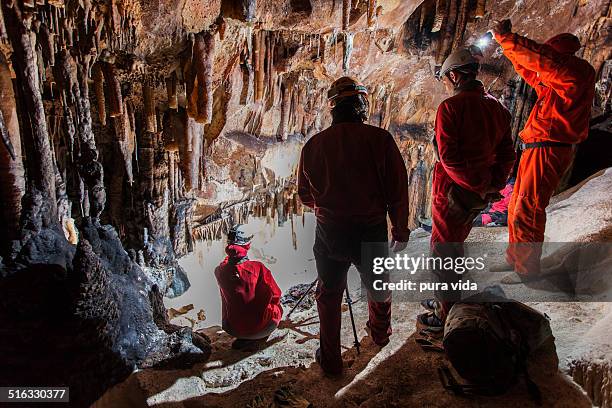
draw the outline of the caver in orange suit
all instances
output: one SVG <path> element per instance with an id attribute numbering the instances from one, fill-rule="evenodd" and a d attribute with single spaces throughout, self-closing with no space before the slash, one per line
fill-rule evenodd
<path id="1" fill-rule="evenodd" d="M 594 94 L 595 71 L 589 63 L 573 55 L 581 47 L 578 39 L 570 34 L 562 34 L 552 38 L 544 44 L 540 44 L 514 33 L 496 34 L 496 39 L 503 49 L 504 53 L 527 83 L 537 91 L 538 99 L 520 135 L 523 150 L 515 186 L 508 212 L 509 245 L 506 257 L 509 264 L 514 265 L 514 269 L 521 277 L 540 273 L 541 244 L 544 240 L 546 217 L 545 209 L 562 176 L 572 161 L 575 145 L 587 138 L 591 107 Z"/>

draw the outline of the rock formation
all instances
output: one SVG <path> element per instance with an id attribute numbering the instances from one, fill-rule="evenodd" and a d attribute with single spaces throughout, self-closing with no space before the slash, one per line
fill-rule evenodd
<path id="1" fill-rule="evenodd" d="M 599 75 L 594 127 L 600 136 L 582 152 L 598 151 L 610 133 L 610 57 L 609 34 L 612 6 L 604 0 L 543 2 L 539 1 L 397 0 L 234 0 L 3 0 L 0 11 L 0 193 L 3 204 L 0 214 L 0 235 L 2 306 L 3 356 L 23 352 L 46 357 L 44 364 L 54 364 L 54 343 L 74 350 L 74 364 L 84 365 L 87 374 L 79 377 L 69 364 L 55 378 L 79 386 L 88 378 L 105 378 L 84 387 L 81 402 L 87 402 L 135 368 L 160 363 L 164 358 L 196 354 L 205 359 L 207 341 L 167 325 L 158 296 L 178 296 L 190 286 L 176 259 L 192 251 L 195 239 L 219 239 L 230 223 L 256 216 L 279 222 L 304 213 L 296 195 L 294 172 L 302 142 L 331 123 L 325 95 L 330 82 L 343 74 L 357 76 L 370 91 L 370 123 L 388 129 L 395 137 L 409 169 L 411 198 L 410 223 L 414 228 L 429 217 L 431 172 L 435 157 L 431 141 L 435 109 L 446 94 L 432 77 L 451 50 L 473 43 L 488 30 L 494 19 L 512 18 L 518 31 L 540 41 L 562 30 L 577 33 L 584 45 L 581 55 L 592 63 Z M 534 95 L 493 44 L 483 50 L 483 80 L 488 90 L 502 99 L 513 115 L 513 136 L 517 134 L 534 104 Z M 45 370 L 29 372 L 12 356 L 1 374 L 8 375 L 7 366 L 23 384 L 34 384 Z M 590 173 L 610 165 L 609 156 L 589 161 Z M 78 359 L 88 347 L 101 351 L 95 361 Z M 31 333 L 22 342 L 20 331 Z"/>

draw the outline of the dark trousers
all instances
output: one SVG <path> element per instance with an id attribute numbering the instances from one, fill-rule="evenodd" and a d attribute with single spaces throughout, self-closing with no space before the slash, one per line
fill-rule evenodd
<path id="1" fill-rule="evenodd" d="M 373 341 L 380 345 L 386 344 L 391 333 L 391 293 L 373 290 L 373 282 L 378 279 L 388 280 L 387 274 L 375 275 L 372 269 L 372 257 L 388 257 L 388 239 L 386 223 L 373 226 L 335 226 L 317 223 L 315 243 L 313 247 L 319 280 L 316 291 L 316 299 L 320 322 L 321 367 L 327 372 L 338 373 L 342 370 L 340 335 L 341 323 L 341 304 L 347 281 L 347 273 L 351 264 L 355 265 L 360 274 L 363 286 L 367 292 L 369 317 L 367 325 L 370 329 Z M 362 252 L 362 242 L 365 248 Z"/>

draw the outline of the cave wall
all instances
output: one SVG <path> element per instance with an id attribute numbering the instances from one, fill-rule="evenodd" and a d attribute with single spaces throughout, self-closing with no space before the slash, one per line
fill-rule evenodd
<path id="1" fill-rule="evenodd" d="M 610 5 L 607 1 L 563 0 L 551 5 L 536 1 L 435 0 L 417 1 L 377 0 L 360 1 L 292 0 L 279 1 L 163 0 L 152 1 L 120 0 L 79 3 L 58 0 L 24 4 L 25 16 L 14 16 L 8 3 L 4 10 L 4 21 L 24 20 L 30 44 L 32 76 L 38 81 L 46 126 L 54 159 L 40 173 L 57 173 L 52 181 L 48 175 L 44 188 L 65 188 L 65 199 L 59 202 L 59 216 L 69 239 L 79 239 L 71 223 L 91 214 L 116 227 L 122 241 L 150 266 L 158 267 L 191 250 L 191 229 L 216 210 L 250 198 L 259 190 L 294 181 L 264 158 L 267 150 L 289 149 L 288 157 L 295 158 L 291 140 L 302 141 L 331 124 L 325 96 L 329 83 L 343 74 L 353 75 L 369 87 L 371 98 L 370 123 L 389 129 L 400 146 L 409 172 L 411 196 L 410 223 L 413 228 L 429 216 L 429 188 L 434 155 L 431 141 L 436 107 L 446 96 L 440 83 L 432 79 L 437 68 L 453 49 L 472 43 L 488 30 L 493 20 L 512 17 L 517 31 L 541 42 L 562 29 L 576 33 L 586 45 L 582 53 L 601 74 L 604 63 L 610 59 L 609 39 Z M 533 103 L 533 92 L 515 76 L 510 64 L 493 44 L 484 49 L 483 79 L 489 91 L 502 99 L 514 115 L 513 133 L 517 134 Z M 3 52 L 10 57 L 14 43 L 5 35 Z M 21 81 L 20 72 L 11 66 L 16 81 Z M 263 143 L 264 148 L 253 147 L 253 138 Z M 27 143 L 30 131 L 21 138 Z"/>
<path id="2" fill-rule="evenodd" d="M 296 196 L 294 172 L 304 140 L 331 124 L 325 93 L 331 82 L 345 73 L 355 76 L 368 87 L 371 97 L 370 123 L 388 129 L 394 136 L 405 159 L 410 179 L 410 226 L 415 227 L 428 218 L 433 152 L 431 141 L 436 107 L 445 96 L 441 84 L 433 80 L 436 69 L 453 49 L 471 43 L 487 31 L 494 19 L 512 18 L 518 31 L 540 41 L 563 30 L 576 33 L 585 45 L 581 54 L 592 63 L 600 76 L 594 110 L 603 133 L 609 134 L 610 90 L 610 27 L 612 4 L 603 0 L 520 1 L 454 0 L 279 0 L 13 0 L 0 3 L 0 192 L 3 204 L 0 214 L 0 286 L 5 294 L 0 302 L 3 336 L 1 354 L 60 355 L 31 333 L 45 332 L 67 349 L 75 346 L 74 364 L 87 366 L 87 378 L 106 379 L 82 394 L 84 402 L 126 375 L 132 367 L 156 365 L 167 357 L 197 354 L 206 359 L 207 341 L 166 323 L 161 296 L 178 296 L 190 286 L 176 259 L 193 250 L 195 239 L 220 239 L 231 221 L 248 219 L 249 214 L 280 222 L 305 211 Z M 488 90 L 503 100 L 512 113 L 515 136 L 535 102 L 533 92 L 520 81 L 495 44 L 484 49 L 483 80 Z M 14 358 L 0 373 L 4 379 L 18 373 L 23 384 L 32 385 L 35 373 Z M 57 373 L 57 381 L 79 385 L 83 380 L 68 370 Z M 109 358 L 103 362 L 79 359 L 92 349 Z M 82 337 L 72 338 L 64 333 L 82 329 Z M 91 348 L 83 347 L 83 339 L 91 339 Z M 58 364 L 53 358 L 44 361 L 50 367 Z M 30 294 L 32 282 L 39 284 Z"/>

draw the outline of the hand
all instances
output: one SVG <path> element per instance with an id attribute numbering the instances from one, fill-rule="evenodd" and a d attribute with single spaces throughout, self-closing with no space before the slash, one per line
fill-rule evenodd
<path id="1" fill-rule="evenodd" d="M 500 20 L 494 20 L 494 24 L 491 30 L 496 36 L 498 35 L 502 35 L 510 33 L 512 30 L 512 25 L 511 20 L 507 19 L 499 21 Z"/>
<path id="2" fill-rule="evenodd" d="M 395 253 L 403 251 L 407 246 L 407 242 L 402 242 L 394 240 L 392 240 L 390 244 L 390 249 Z"/>

